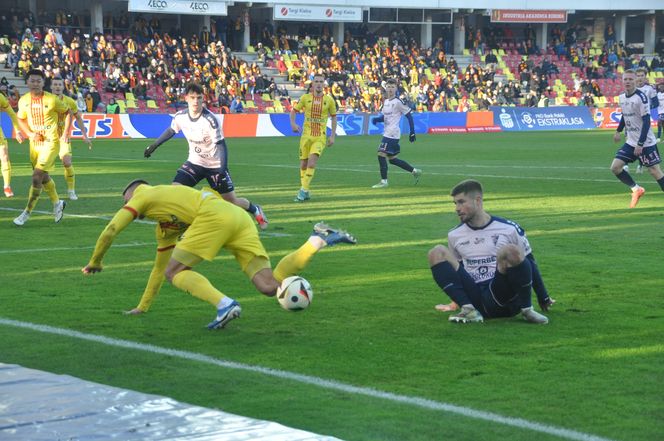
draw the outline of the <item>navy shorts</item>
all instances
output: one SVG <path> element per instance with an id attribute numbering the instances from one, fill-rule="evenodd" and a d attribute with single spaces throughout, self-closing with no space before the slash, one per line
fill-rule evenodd
<path id="1" fill-rule="evenodd" d="M 206 168 L 187 161 L 179 168 L 173 181 L 190 187 L 195 187 L 201 180 L 206 179 L 212 189 L 221 194 L 229 193 L 234 191 L 234 186 L 228 169 L 216 168 Z"/>
<path id="2" fill-rule="evenodd" d="M 631 163 L 637 160 L 645 167 L 650 167 L 655 165 L 661 163 L 660 155 L 656 144 L 642 149 L 642 153 L 637 157 L 634 153 L 634 147 L 627 144 L 624 144 L 616 153 L 615 158 L 621 160 L 626 163 Z"/>
<path id="3" fill-rule="evenodd" d="M 395 139 L 383 137 L 379 146 L 378 151 L 379 153 L 383 153 L 389 156 L 395 156 L 399 154 L 400 150 L 399 139 Z"/>
<path id="4" fill-rule="evenodd" d="M 457 272 L 460 278 L 464 290 L 473 304 L 481 313 L 486 318 L 512 317 L 521 311 L 517 301 L 517 295 L 510 286 L 506 276 L 496 271 L 494 278 L 489 281 L 477 284 L 467 271 L 461 266 Z"/>

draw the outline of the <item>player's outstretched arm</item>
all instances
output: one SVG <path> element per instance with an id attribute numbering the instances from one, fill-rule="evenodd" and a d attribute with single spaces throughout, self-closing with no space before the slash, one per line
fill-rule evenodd
<path id="1" fill-rule="evenodd" d="M 157 250 L 152 270 L 146 286 L 138 305 L 130 311 L 124 313 L 134 315 L 148 312 L 154 300 L 158 295 L 165 279 L 165 274 L 166 268 L 171 257 L 179 234 L 170 234 L 163 238 L 158 238 Z"/>
<path id="2" fill-rule="evenodd" d="M 405 115 L 408 121 L 409 125 L 409 141 L 412 143 L 416 141 L 416 137 L 414 125 L 414 121 L 412 116 L 412 112 L 410 112 Z"/>
<path id="3" fill-rule="evenodd" d="M 98 239 L 93 253 L 88 264 L 81 270 L 86 275 L 103 271 L 102 262 L 104 256 L 112 244 L 116 236 L 130 223 L 134 220 L 134 215 L 131 211 L 123 209 L 119 210 L 100 235 Z"/>
<path id="4" fill-rule="evenodd" d="M 159 137 L 156 141 L 145 149 L 144 154 L 144 158 L 149 158 L 159 146 L 173 137 L 177 133 L 169 126 Z"/>
<path id="5" fill-rule="evenodd" d="M 382 114 L 378 115 L 380 116 L 372 117 L 371 120 L 372 124 L 376 125 L 379 123 L 384 122 L 384 115 Z"/>

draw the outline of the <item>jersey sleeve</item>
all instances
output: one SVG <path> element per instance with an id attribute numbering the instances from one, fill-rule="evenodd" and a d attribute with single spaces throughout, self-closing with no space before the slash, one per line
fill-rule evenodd
<path id="1" fill-rule="evenodd" d="M 28 115 L 27 114 L 26 107 L 24 104 L 26 100 L 25 101 L 25 96 L 24 96 L 20 98 L 18 108 L 17 117 L 20 119 L 27 119 Z"/>
<path id="2" fill-rule="evenodd" d="M 134 220 L 134 214 L 123 207 L 114 216 L 100 235 L 98 239 L 92 256 L 88 265 L 94 267 L 99 267 L 104 256 L 112 244 L 116 236 Z"/>
<path id="3" fill-rule="evenodd" d="M 70 111 L 71 111 L 72 115 L 76 115 L 79 111 L 78 112 L 78 107 L 76 103 L 71 97 L 67 97 L 66 102 Z"/>
<path id="4" fill-rule="evenodd" d="M 412 112 L 412 109 L 399 99 L 398 102 L 398 106 L 399 112 L 403 115 L 405 115 Z"/>
<path id="5" fill-rule="evenodd" d="M 640 116 L 650 115 L 649 98 L 644 94 L 640 94 L 639 96 L 640 100 L 639 104 Z"/>
<path id="6" fill-rule="evenodd" d="M 181 130 L 181 128 L 178 122 L 178 119 L 176 114 L 172 119 L 170 127 L 175 133 L 179 133 Z"/>
<path id="7" fill-rule="evenodd" d="M 336 116 L 337 111 L 336 104 L 334 100 L 331 96 L 327 95 L 324 97 L 328 104 L 328 115 L 331 116 Z"/>
<path id="8" fill-rule="evenodd" d="M 294 107 L 296 110 L 301 112 L 302 111 L 306 108 L 306 104 L 308 95 L 304 94 L 299 100 Z"/>

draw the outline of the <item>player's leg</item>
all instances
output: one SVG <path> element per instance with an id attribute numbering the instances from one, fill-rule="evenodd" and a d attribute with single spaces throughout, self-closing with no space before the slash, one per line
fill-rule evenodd
<path id="1" fill-rule="evenodd" d="M 7 142 L 3 135 L 0 132 L 0 166 L 2 174 L 3 182 L 4 193 L 6 197 L 10 198 L 14 196 L 14 194 L 11 188 L 11 163 L 10 161 Z"/>
<path id="2" fill-rule="evenodd" d="M 661 158 L 658 149 L 657 145 L 645 148 L 641 157 L 644 165 L 647 169 L 649 173 L 657 182 L 662 190 L 664 192 L 664 174 L 660 168 Z"/>
<path id="3" fill-rule="evenodd" d="M 326 146 L 326 137 L 317 137 L 312 140 L 307 161 L 305 173 L 302 182 L 302 189 L 307 200 L 310 198 L 310 186 L 314 176 L 317 163 Z"/>
<path id="4" fill-rule="evenodd" d="M 422 173 L 420 169 L 415 168 L 410 164 L 408 162 L 397 157 L 400 153 L 400 146 L 399 139 L 383 138 L 387 145 L 386 153 L 390 164 L 398 167 L 412 174 L 415 180 L 415 184 L 417 184 Z"/>
<path id="5" fill-rule="evenodd" d="M 204 168 L 191 163 L 187 161 L 181 165 L 176 172 L 176 174 L 172 182 L 173 185 L 183 185 L 191 187 L 195 187 L 200 181 L 204 179 L 207 175 Z"/>
<path id="6" fill-rule="evenodd" d="M 308 192 L 304 190 L 304 186 L 310 150 L 312 142 L 312 138 L 303 135 L 300 139 L 299 150 L 299 157 L 300 165 L 299 170 L 300 180 L 301 186 L 294 200 L 296 202 L 305 202 L 308 198 Z"/>
<path id="7" fill-rule="evenodd" d="M 343 230 L 335 228 L 321 222 L 314 225 L 313 232 L 304 244 L 295 251 L 282 258 L 274 270 L 274 277 L 279 283 L 288 277 L 299 274 L 307 265 L 313 256 L 322 249 L 328 246 L 333 246 L 340 243 L 356 244 L 356 239 L 349 233 Z"/>
<path id="8" fill-rule="evenodd" d="M 268 220 L 260 205 L 254 204 L 246 198 L 237 197 L 234 191 L 234 185 L 232 179 L 228 170 L 219 170 L 211 170 L 206 178 L 211 187 L 221 195 L 224 200 L 242 208 L 253 216 L 261 229 L 263 230 L 268 227 Z"/>
<path id="9" fill-rule="evenodd" d="M 75 192 L 75 172 L 72 163 L 72 153 L 71 142 L 65 143 L 60 140 L 60 145 L 59 156 L 64 168 L 64 175 L 67 187 L 68 198 L 71 200 L 77 200 L 78 198 Z"/>
<path id="10" fill-rule="evenodd" d="M 457 260 L 451 251 L 446 247 L 442 245 L 437 245 L 428 252 L 428 259 L 433 278 L 437 285 L 451 298 L 453 302 L 444 308 L 440 305 L 436 308 L 452 311 L 456 309 L 457 305 L 461 305 L 461 311 L 457 314 L 449 317 L 449 321 L 461 323 L 476 322 L 482 322 L 483 318 L 480 312 L 476 309 L 479 305 L 478 300 L 479 293 L 472 279 L 468 280 L 469 276 L 460 266 Z"/>
<path id="11" fill-rule="evenodd" d="M 165 276 L 175 287 L 211 304 L 217 309 L 217 314 L 214 320 L 207 325 L 209 329 L 223 328 L 229 321 L 240 316 L 241 311 L 240 305 L 233 299 L 226 296 L 211 284 L 205 276 L 193 270 L 193 267 L 203 260 L 212 260 L 233 234 L 233 230 L 227 227 L 229 222 L 222 208 L 209 200 L 189 227 L 186 234 L 176 246 L 166 269 Z"/>
<path id="12" fill-rule="evenodd" d="M 514 305 L 518 307 L 525 320 L 534 323 L 547 324 L 549 319 L 533 310 L 531 297 L 533 281 L 532 278 L 532 269 L 530 260 L 526 259 L 523 250 L 517 245 L 509 244 L 500 248 L 497 253 L 497 269 L 496 274 L 491 283 L 491 293 L 494 299 L 499 305 L 504 306 Z"/>
<path id="13" fill-rule="evenodd" d="M 627 164 L 635 161 L 639 159 L 634 155 L 634 148 L 625 143 L 617 152 L 611 164 L 610 168 L 612 172 L 620 181 L 631 189 L 632 193 L 632 198 L 630 204 L 630 208 L 634 208 L 643 194 L 645 193 L 645 189 L 637 184 L 629 173 L 623 167 Z"/>
<path id="14" fill-rule="evenodd" d="M 658 122 L 657 141 L 658 143 L 661 142 L 661 137 L 662 131 L 664 127 L 664 114 L 659 114 Z"/>
<path id="15" fill-rule="evenodd" d="M 388 168 L 387 155 L 388 143 L 386 142 L 386 138 L 382 138 L 381 143 L 379 144 L 377 156 L 378 157 L 379 169 L 381 179 L 379 183 L 372 186 L 372 188 L 384 188 L 388 186 Z"/>

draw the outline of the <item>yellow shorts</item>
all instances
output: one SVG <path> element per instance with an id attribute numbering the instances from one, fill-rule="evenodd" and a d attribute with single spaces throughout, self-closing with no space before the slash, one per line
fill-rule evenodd
<path id="1" fill-rule="evenodd" d="M 233 254 L 243 270 L 250 279 L 260 270 L 271 267 L 268 255 L 259 238 L 257 230 L 253 220 L 245 210 L 218 198 L 208 198 L 202 202 L 196 217 L 177 244 L 173 254 L 173 258 L 188 266 L 196 263 L 188 255 L 192 255 L 208 261 L 216 257 L 222 247 Z"/>
<path id="2" fill-rule="evenodd" d="M 59 141 L 59 155 L 60 159 L 61 159 L 68 155 L 72 156 L 72 151 L 71 142 L 67 143 L 63 143 L 62 141 Z"/>
<path id="3" fill-rule="evenodd" d="M 47 172 L 53 171 L 55 165 L 55 161 L 58 155 L 58 146 L 56 142 L 49 141 L 45 141 L 36 147 L 31 141 L 30 146 L 30 159 L 33 169 L 37 168 Z"/>
<path id="4" fill-rule="evenodd" d="M 311 137 L 309 136 L 302 136 L 300 140 L 299 155 L 299 159 L 304 160 L 308 159 L 311 154 L 315 154 L 320 157 L 324 150 L 327 145 L 327 140 L 326 136 Z"/>

